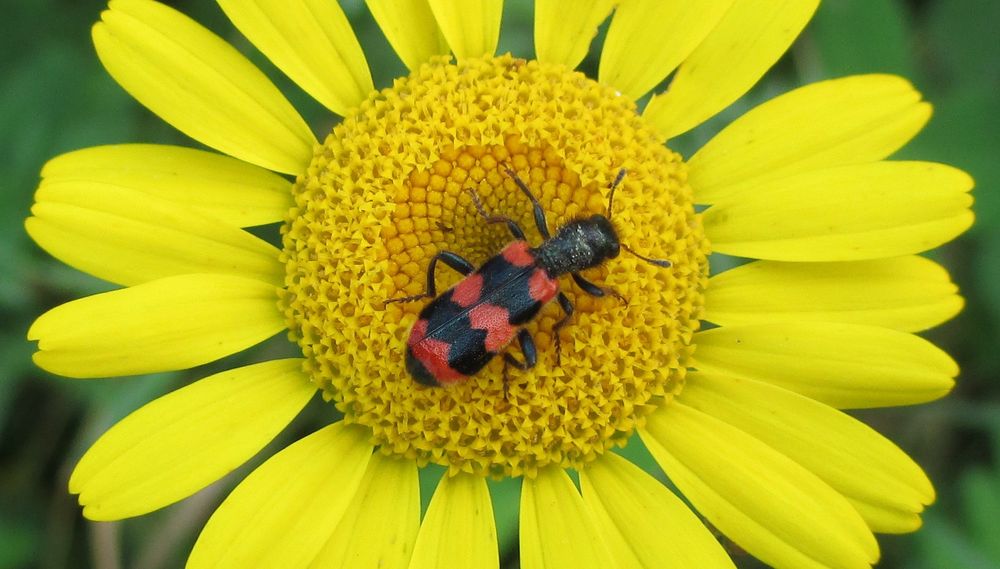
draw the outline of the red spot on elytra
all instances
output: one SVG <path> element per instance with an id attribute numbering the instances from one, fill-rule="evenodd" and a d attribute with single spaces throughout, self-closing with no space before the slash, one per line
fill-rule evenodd
<path id="1" fill-rule="evenodd" d="M 473 273 L 460 282 L 453 290 L 451 300 L 463 308 L 469 307 L 479 300 L 484 280 L 482 276 L 477 273 Z"/>
<path id="2" fill-rule="evenodd" d="M 428 321 L 424 319 L 419 319 L 413 326 L 408 339 L 407 345 L 411 347 L 418 343 L 425 338 L 428 324 Z"/>
<path id="3" fill-rule="evenodd" d="M 452 384 L 467 379 L 465 375 L 451 368 L 447 361 L 450 348 L 448 343 L 430 338 L 425 338 L 411 347 L 412 353 L 427 369 L 440 384 Z"/>
<path id="4" fill-rule="evenodd" d="M 487 350 L 491 352 L 498 352 L 514 337 L 515 329 L 509 322 L 509 313 L 505 308 L 485 303 L 472 308 L 469 313 L 470 324 L 472 328 L 483 330 L 487 332 L 484 343 Z"/>
<path id="5" fill-rule="evenodd" d="M 439 384 L 452 384 L 464 380 L 467 376 L 455 370 L 448 365 L 449 343 L 426 337 L 428 321 L 421 318 L 414 325 L 407 343 L 412 354 L 428 371 Z"/>
<path id="6" fill-rule="evenodd" d="M 536 301 L 544 304 L 554 298 L 558 292 L 559 286 L 558 280 L 550 278 L 543 269 L 536 269 L 529 278 L 528 285 L 530 296 Z"/>
<path id="7" fill-rule="evenodd" d="M 505 247 L 501 254 L 505 260 L 515 266 L 522 267 L 531 266 L 536 261 L 530 250 L 528 243 L 524 241 L 516 241 Z"/>

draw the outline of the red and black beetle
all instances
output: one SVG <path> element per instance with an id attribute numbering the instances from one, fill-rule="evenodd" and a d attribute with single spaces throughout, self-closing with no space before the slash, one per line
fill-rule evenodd
<path id="1" fill-rule="evenodd" d="M 546 303 L 556 299 L 565 314 L 552 329 L 559 358 L 559 330 L 567 324 L 574 310 L 572 303 L 559 289 L 559 277 L 568 273 L 585 293 L 598 297 L 609 295 L 621 298 L 618 294 L 587 281 L 578 272 L 618 256 L 621 248 L 652 264 L 662 267 L 671 267 L 670 261 L 645 258 L 621 244 L 611 219 L 614 192 L 627 172 L 622 169 L 610 186 L 607 215 L 596 214 L 584 219 L 573 220 L 560 227 L 555 236 L 550 236 L 543 208 L 525 183 L 510 169 L 506 171 L 532 203 L 535 223 L 544 240 L 537 248 L 530 247 L 521 228 L 510 218 L 486 212 L 476 191 L 469 190 L 476 208 L 488 223 L 506 223 L 515 240 L 477 269 L 455 252 L 441 251 L 432 258 L 428 267 L 426 293 L 387 301 L 404 302 L 435 297 L 420 313 L 407 342 L 406 367 L 416 381 L 428 386 L 445 386 L 460 383 L 480 370 L 517 336 L 523 356 L 523 362 L 504 352 L 504 388 L 506 394 L 508 365 L 527 371 L 537 363 L 537 352 L 530 334 L 523 326 L 533 318 Z M 466 276 L 456 285 L 437 297 L 434 275 L 438 260 Z"/>

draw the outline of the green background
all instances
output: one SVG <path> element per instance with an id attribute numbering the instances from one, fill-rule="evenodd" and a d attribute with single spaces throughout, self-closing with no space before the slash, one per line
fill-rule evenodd
<path id="1" fill-rule="evenodd" d="M 156 142 L 197 146 L 134 102 L 102 69 L 90 43 L 89 28 L 105 5 L 101 0 L 1 0 L 4 28 L 0 39 L 0 323 L 0 568 L 180 568 L 203 522 L 232 486 L 273 450 L 331 420 L 331 408 L 315 401 L 274 443 L 246 467 L 182 503 L 125 523 L 86 523 L 65 487 L 69 473 L 86 446 L 119 418 L 166 391 L 233 364 L 291 351 L 283 339 L 198 370 L 133 378 L 85 381 L 53 377 L 33 367 L 25 332 L 35 316 L 64 301 L 112 288 L 48 257 L 26 237 L 23 228 L 42 163 L 59 153 L 91 145 L 127 142 Z M 871 411 L 859 415 L 898 443 L 925 467 L 938 489 L 939 501 L 926 513 L 924 529 L 910 536 L 881 536 L 884 568 L 1000 568 L 1000 544 L 996 521 L 1000 516 L 1000 408 L 998 396 L 1000 304 L 1000 66 L 1000 4 L 994 0 L 827 0 L 795 46 L 758 87 L 717 118 L 671 144 L 687 156 L 727 122 L 758 103 L 803 83 L 855 73 L 892 72 L 908 76 L 935 106 L 935 116 L 923 133 L 897 156 L 947 162 L 966 169 L 976 180 L 976 224 L 968 233 L 931 255 L 948 268 L 968 301 L 961 316 L 926 335 L 957 358 L 963 370 L 953 395 L 929 405 Z M 331 117 L 280 74 L 235 31 L 213 2 L 190 0 L 171 3 L 231 41 L 266 70 L 320 134 L 331 127 Z M 387 87 L 404 69 L 360 0 L 342 2 L 364 46 L 377 88 Z M 504 567 L 517 567 L 516 522 L 517 481 L 493 484 Z M 531 1 L 506 2 L 500 50 L 532 57 Z M 441 470 L 431 468 L 423 475 L 425 504 Z M 594 76 L 601 35 L 582 69 Z M 740 567 L 760 566 L 751 558 L 730 547 Z M 629 448 L 643 462 L 642 449 Z"/>

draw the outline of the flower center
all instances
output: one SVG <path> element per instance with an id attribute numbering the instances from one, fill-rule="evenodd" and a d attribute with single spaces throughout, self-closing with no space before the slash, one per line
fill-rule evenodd
<path id="1" fill-rule="evenodd" d="M 351 422 L 368 426 L 382 451 L 471 473 L 498 476 L 532 475 L 548 463 L 577 468 L 615 445 L 623 444 L 648 413 L 680 391 L 691 354 L 707 276 L 708 245 L 693 207 L 684 163 L 647 129 L 629 98 L 563 67 L 503 56 L 450 63 L 444 58 L 430 62 L 386 90 L 375 93 L 331 132 L 294 188 L 296 203 L 283 230 L 286 285 L 281 301 L 292 335 L 305 353 L 307 372 Z M 468 190 L 476 190 L 486 211 L 517 220 L 534 247 L 543 241 L 533 222 L 531 204 L 506 172 L 509 167 L 529 186 L 545 210 L 552 231 L 571 219 L 607 213 L 608 187 L 623 167 L 627 173 L 616 191 L 612 219 L 622 243 L 640 254 L 672 261 L 670 268 L 652 266 L 627 252 L 582 275 L 592 282 L 613 289 L 628 301 L 589 296 L 567 277 L 560 278 L 561 289 L 576 307 L 571 321 L 560 330 L 561 358 L 557 359 L 552 327 L 564 316 L 557 302 L 548 303 L 526 326 L 537 348 L 537 364 L 529 370 L 509 369 L 509 394 L 504 396 L 502 355 L 463 382 L 445 387 L 427 387 L 411 379 L 404 362 L 409 331 L 430 299 L 398 304 L 385 301 L 424 293 L 429 260 L 440 251 L 453 251 L 478 267 L 513 239 L 504 224 L 486 224 Z M 463 277 L 439 262 L 435 277 L 439 295 Z M 516 341 L 504 349 L 522 360 Z"/>

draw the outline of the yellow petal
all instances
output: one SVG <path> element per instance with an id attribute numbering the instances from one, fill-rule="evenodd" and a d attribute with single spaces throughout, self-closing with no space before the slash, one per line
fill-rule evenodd
<path id="1" fill-rule="evenodd" d="M 302 409 L 315 391 L 315 387 L 303 373 L 301 359 L 285 359 L 255 364 L 218 373 L 159 398 L 127 416 L 99 438 L 78 463 L 69 481 L 69 491 L 78 495 L 86 518 L 99 521 L 113 520 L 147 513 L 187 497 L 239 467 L 272 440 Z"/>
<path id="2" fill-rule="evenodd" d="M 169 7 L 149 0 L 112 0 L 93 30 L 93 39 L 102 63 L 119 84 L 141 103 L 179 130 L 202 143 L 239 159 L 273 170 L 294 174 L 303 173 L 311 158 L 315 138 L 304 121 L 266 76 L 230 45 L 190 19 Z"/>
<path id="3" fill-rule="evenodd" d="M 406 66 L 412 71 L 436 55 L 447 55 L 449 51 L 448 45 L 435 19 L 427 0 L 365 0 L 370 11 L 389 42 Z"/>
<path id="4" fill-rule="evenodd" d="M 959 368 L 948 355 L 929 342 L 913 335 L 882 328 L 838 323 L 787 323 L 723 327 L 695 334 L 697 368 L 704 371 L 759 380 L 774 384 L 838 408 L 860 408 L 902 405 L 925 402 L 944 396 L 953 386 Z"/>
<path id="5" fill-rule="evenodd" d="M 694 189 L 697 203 L 713 203 L 725 197 L 746 193 L 747 186 L 765 179 L 834 166 L 870 162 L 883 159 L 901 147 L 919 131 L 930 117 L 931 108 L 909 82 L 899 77 L 887 75 L 860 75 L 814 83 L 782 95 L 755 108 L 732 123 L 701 148 L 689 161 L 689 182 Z"/>
<path id="6" fill-rule="evenodd" d="M 335 113 L 343 115 L 356 106 L 374 89 L 365 56 L 346 16 L 338 3 L 327 0 L 305 0 L 290 2 L 279 0 L 218 0 L 219 4 L 236 27 L 281 70 L 318 101 Z"/>
<path id="7" fill-rule="evenodd" d="M 444 476 L 435 491 L 420 528 L 409 569 L 436 569 L 443 566 L 478 568 L 486 569 L 499 567 L 499 555 L 495 523 L 490 495 L 484 477 L 464 474 L 453 476 Z"/>
<path id="8" fill-rule="evenodd" d="M 45 182 L 90 182 L 125 187 L 185 206 L 235 227 L 247 227 L 282 221 L 292 205 L 291 182 L 262 168 L 222 155 L 183 147 L 147 144 L 123 144 L 88 148 L 64 154 L 49 161 L 42 170 L 41 176 Z"/>
<path id="9" fill-rule="evenodd" d="M 285 267 L 278 261 L 279 250 L 247 232 L 172 202 L 141 192 L 105 183 L 69 180 L 50 182 L 45 180 L 37 191 L 31 217 L 25 223 L 27 231 L 41 247 L 67 264 L 98 277 L 118 284 L 131 285 L 180 274 L 203 273 L 231 274 L 268 282 L 277 287 L 283 284 Z"/>
<path id="10" fill-rule="evenodd" d="M 642 115 L 666 139 L 685 132 L 710 118 L 748 91 L 786 51 L 811 18 L 818 5 L 818 0 L 737 0 L 719 23 L 708 36 L 680 66 L 665 93 L 653 97 Z"/>
<path id="11" fill-rule="evenodd" d="M 843 263 L 793 263 L 761 261 L 746 264 L 711 277 L 705 295 L 705 320 L 724 326 L 786 322 L 820 321 L 875 325 L 903 331 L 920 331 L 944 322 L 958 313 L 964 304 L 946 270 L 932 261 L 916 256 Z"/>
<path id="12" fill-rule="evenodd" d="M 584 500 L 598 522 L 607 541 L 613 548 L 618 567 L 677 569 L 735 567 L 722 546 L 688 507 L 662 484 L 638 467 L 614 453 L 608 453 L 579 472 Z"/>
<path id="13" fill-rule="evenodd" d="M 704 213 L 703 222 L 714 251 L 738 256 L 789 261 L 845 261 L 889 257 L 926 251 L 952 239 L 970 226 L 973 219 L 969 191 L 974 185 L 972 179 L 962 171 L 946 165 L 922 162 L 891 162 L 886 161 L 811 171 L 759 183 L 750 190 L 718 201 Z"/>
<path id="14" fill-rule="evenodd" d="M 854 504 L 866 505 L 858 511 L 872 529 L 879 532 L 893 527 L 882 527 L 883 518 L 909 517 L 918 519 L 926 504 L 933 502 L 935 494 L 932 485 L 920 467 L 894 444 L 861 422 L 828 406 L 784 389 L 752 380 L 705 373 L 692 373 L 679 400 L 684 404 L 722 421 L 758 439 L 811 471 Z"/>
<path id="15" fill-rule="evenodd" d="M 599 82 L 611 86 L 633 99 L 640 98 L 668 75 L 688 56 L 719 22 L 732 4 L 732 0 L 710 0 L 695 3 L 683 0 L 624 0 L 617 9 L 609 27 L 599 64 Z"/>
<path id="16" fill-rule="evenodd" d="M 701 514 L 738 545 L 762 561 L 777 568 L 865 568 L 878 559 L 878 544 L 860 516 L 843 497 L 814 475 L 759 440 L 725 423 L 675 401 L 649 416 L 646 428 L 640 431 L 642 440 L 676 486 Z"/>
<path id="17" fill-rule="evenodd" d="M 415 461 L 386 456 L 377 452 L 372 456 L 360 486 L 332 535 L 309 567 L 316 569 L 334 568 L 369 567 L 384 569 L 407 569 L 417 536 L 420 520 L 420 506 L 419 485 Z"/>
<path id="18" fill-rule="evenodd" d="M 494 55 L 499 38 L 503 4 L 503 0 L 467 0 L 460 2 L 449 0 L 428 0 L 438 25 L 455 55 L 460 58 Z"/>
<path id="19" fill-rule="evenodd" d="M 585 57 L 592 41 L 597 33 L 599 25 L 607 18 L 617 0 L 535 0 L 535 23 L 534 34 L 535 50 L 539 61 L 546 63 L 562 64 L 574 69 Z"/>
<path id="20" fill-rule="evenodd" d="M 521 567 L 525 569 L 604 569 L 617 566 L 598 526 L 573 483 L 562 468 L 551 467 L 539 471 L 537 477 L 523 480 L 520 508 L 520 543 Z"/>
<path id="21" fill-rule="evenodd" d="M 39 317 L 28 331 L 28 340 L 38 340 L 38 350 L 32 357 L 38 366 L 53 373 L 73 377 L 86 378 L 128 375 L 182 369 L 210 362 L 259 343 L 284 328 L 284 320 L 276 305 L 277 295 L 274 285 L 235 276 L 195 274 L 165 278 L 123 289 L 83 298 L 58 306 Z"/>
<path id="22" fill-rule="evenodd" d="M 878 533 L 895 534 L 902 534 L 915 532 L 922 527 L 922 519 L 919 513 L 909 512 L 901 509 L 885 508 L 854 500 L 851 500 L 852 505 L 862 516 L 873 530 Z"/>
<path id="23" fill-rule="evenodd" d="M 269 567 L 305 567 L 314 559 L 344 515 L 362 481 L 373 449 L 368 440 L 371 431 L 358 426 L 347 426 L 339 421 L 294 443 L 269 459 L 239 484 L 215 512 L 201 533 L 186 565 L 187 569 Z"/>

